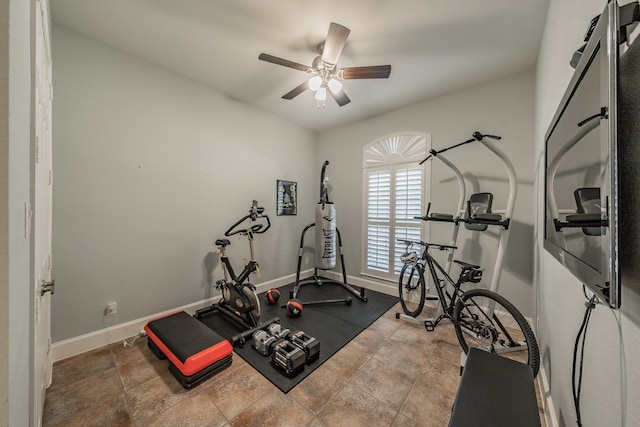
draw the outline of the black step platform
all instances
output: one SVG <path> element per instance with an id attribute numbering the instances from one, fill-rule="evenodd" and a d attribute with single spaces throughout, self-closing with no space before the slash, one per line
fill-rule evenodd
<path id="1" fill-rule="evenodd" d="M 232 356 L 233 348 L 230 342 L 184 311 L 181 311 L 149 322 L 144 328 L 148 338 L 148 345 L 159 358 L 167 358 L 169 362 L 169 370 L 185 388 L 191 388 L 210 376 L 229 366 L 232 362 Z"/>

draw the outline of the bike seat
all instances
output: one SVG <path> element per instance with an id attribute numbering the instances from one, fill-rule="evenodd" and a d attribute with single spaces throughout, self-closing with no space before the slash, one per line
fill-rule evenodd
<path id="1" fill-rule="evenodd" d="M 225 247 L 229 245 L 230 245 L 230 241 L 227 239 L 219 239 L 215 241 L 215 245 L 219 247 Z"/>
<path id="2" fill-rule="evenodd" d="M 463 261 L 457 260 L 453 260 L 458 264 L 459 264 L 462 269 L 477 269 L 482 268 L 478 265 L 471 264 Z"/>

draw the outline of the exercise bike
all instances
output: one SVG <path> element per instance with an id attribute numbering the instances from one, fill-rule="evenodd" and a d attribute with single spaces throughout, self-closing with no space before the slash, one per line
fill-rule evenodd
<path id="1" fill-rule="evenodd" d="M 258 206 L 258 202 L 254 200 L 248 214 L 244 216 L 234 224 L 224 233 L 226 237 L 237 235 L 241 237 L 246 235 L 250 248 L 250 258 L 242 271 L 237 276 L 226 253 L 226 247 L 232 243 L 227 239 L 219 239 L 215 241 L 220 256 L 221 266 L 224 273 L 224 279 L 216 280 L 216 289 L 221 291 L 221 299 L 217 303 L 196 311 L 195 316 L 199 320 L 205 315 L 216 312 L 220 312 L 246 329 L 254 328 L 259 325 L 260 311 L 260 305 L 255 286 L 247 281 L 250 275 L 255 273 L 259 276 L 259 266 L 254 256 L 253 238 L 255 234 L 263 234 L 270 228 L 271 224 L 268 215 L 264 214 L 264 208 Z M 244 229 L 241 225 L 247 220 L 251 221 L 249 226 Z M 262 223 L 253 223 L 260 220 Z"/>

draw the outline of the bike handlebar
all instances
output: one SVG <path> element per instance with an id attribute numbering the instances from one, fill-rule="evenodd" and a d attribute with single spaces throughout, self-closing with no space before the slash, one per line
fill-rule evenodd
<path id="1" fill-rule="evenodd" d="M 242 233 L 246 233 L 250 230 L 252 233 L 259 234 L 265 233 L 269 229 L 271 225 L 270 221 L 269 216 L 264 214 L 264 207 L 259 207 L 256 200 L 254 200 L 248 214 L 243 217 L 235 223 L 225 232 L 225 236 L 230 236 Z M 242 228 L 235 230 L 241 223 L 248 219 L 250 219 L 252 222 L 257 220 L 260 218 L 266 219 L 266 226 L 263 224 L 255 224 L 248 228 Z"/>
<path id="2" fill-rule="evenodd" d="M 432 243 L 419 241 L 414 241 L 402 239 L 397 239 L 398 242 L 401 242 L 407 245 L 407 246 L 415 244 L 418 244 L 422 246 L 429 247 L 436 247 L 440 249 L 440 250 L 453 249 L 457 249 L 457 246 L 453 246 L 449 245 Z"/>

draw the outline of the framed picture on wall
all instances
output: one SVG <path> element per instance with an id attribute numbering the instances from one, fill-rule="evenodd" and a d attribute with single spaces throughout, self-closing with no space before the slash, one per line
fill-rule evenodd
<path id="1" fill-rule="evenodd" d="M 297 182 L 282 180 L 277 180 L 277 215 L 297 215 Z"/>

